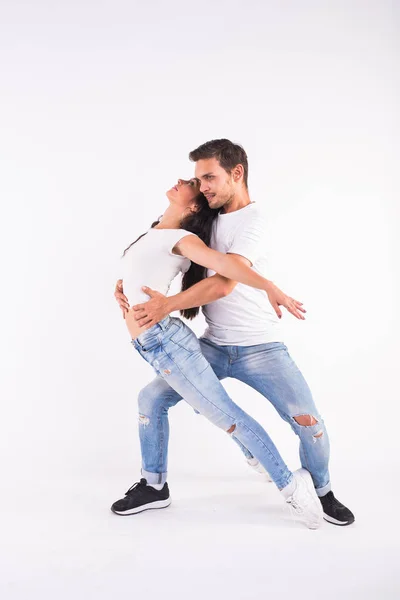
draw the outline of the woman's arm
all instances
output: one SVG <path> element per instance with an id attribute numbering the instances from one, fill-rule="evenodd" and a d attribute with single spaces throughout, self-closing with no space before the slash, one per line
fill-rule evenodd
<path id="1" fill-rule="evenodd" d="M 196 236 L 190 235 L 183 238 L 173 247 L 173 252 L 184 256 L 188 258 L 192 261 L 207 268 L 211 269 L 227 278 L 268 292 L 273 283 L 262 276 L 255 271 L 249 266 L 235 256 L 219 252 L 208 247 L 201 239 Z"/>
<path id="2" fill-rule="evenodd" d="M 251 263 L 245 258 L 239 255 L 232 255 L 221 253 L 210 248 L 205 244 L 196 236 L 184 236 L 173 249 L 176 253 L 185 256 L 194 262 L 211 269 L 233 281 L 243 283 L 259 289 L 265 290 L 271 304 L 279 318 L 283 317 L 279 307 L 283 306 L 298 319 L 304 320 L 304 316 L 305 310 L 302 303 L 287 295 L 283 292 L 272 282 L 263 277 L 250 268 Z"/>

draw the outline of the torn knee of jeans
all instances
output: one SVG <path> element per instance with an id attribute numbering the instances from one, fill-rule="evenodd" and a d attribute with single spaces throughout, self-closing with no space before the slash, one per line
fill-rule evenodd
<path id="1" fill-rule="evenodd" d="M 323 436 L 324 432 L 322 430 L 313 435 L 313 439 L 314 443 Z"/>
<path id="2" fill-rule="evenodd" d="M 301 415 L 293 417 L 294 419 L 299 425 L 304 426 L 312 426 L 317 424 L 319 422 L 311 415 L 305 414 L 307 415 Z"/>
<path id="3" fill-rule="evenodd" d="M 146 415 L 139 414 L 139 424 L 145 426 L 147 426 L 150 422 L 150 421 L 149 417 L 145 416 Z"/>
<path id="4" fill-rule="evenodd" d="M 236 424 L 234 424 L 227 430 L 227 434 L 228 433 L 230 434 L 234 432 L 236 428 Z"/>

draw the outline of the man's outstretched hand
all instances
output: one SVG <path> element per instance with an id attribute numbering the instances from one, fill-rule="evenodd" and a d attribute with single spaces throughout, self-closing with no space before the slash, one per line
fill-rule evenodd
<path id="1" fill-rule="evenodd" d="M 169 307 L 168 298 L 159 292 L 147 287 L 142 287 L 142 290 L 151 297 L 147 302 L 135 305 L 131 308 L 134 312 L 134 317 L 140 327 L 147 326 L 149 328 L 156 324 L 169 315 L 171 311 Z"/>
<path id="2" fill-rule="evenodd" d="M 117 281 L 115 289 L 114 295 L 122 311 L 123 317 L 125 320 L 125 316 L 129 309 L 129 305 L 127 297 L 124 295 L 123 290 L 123 279 L 122 281 L 121 279 Z"/>
<path id="3" fill-rule="evenodd" d="M 304 314 L 302 314 L 307 312 L 303 307 L 303 303 L 300 302 L 288 296 L 283 292 L 274 284 L 270 281 L 270 285 L 268 288 L 267 293 L 269 300 L 277 315 L 280 319 L 282 316 L 282 310 L 278 307 L 283 306 L 293 315 L 298 319 L 305 320 Z"/>

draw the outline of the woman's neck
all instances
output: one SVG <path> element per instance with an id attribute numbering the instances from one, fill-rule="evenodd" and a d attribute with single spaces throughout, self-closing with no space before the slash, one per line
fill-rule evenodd
<path id="1" fill-rule="evenodd" d="M 178 210 L 174 207 L 170 205 L 166 210 L 162 216 L 162 220 L 159 224 L 154 227 L 160 229 L 177 229 L 181 228 L 181 221 L 183 214 L 183 210 Z"/>

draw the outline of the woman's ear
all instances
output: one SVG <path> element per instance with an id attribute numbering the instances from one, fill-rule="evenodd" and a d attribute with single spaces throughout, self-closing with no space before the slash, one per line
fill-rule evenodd
<path id="1" fill-rule="evenodd" d="M 191 214 L 196 214 L 200 209 L 200 208 L 199 204 L 195 203 L 193 203 L 185 208 L 181 215 L 181 220 L 182 220 Z"/>

